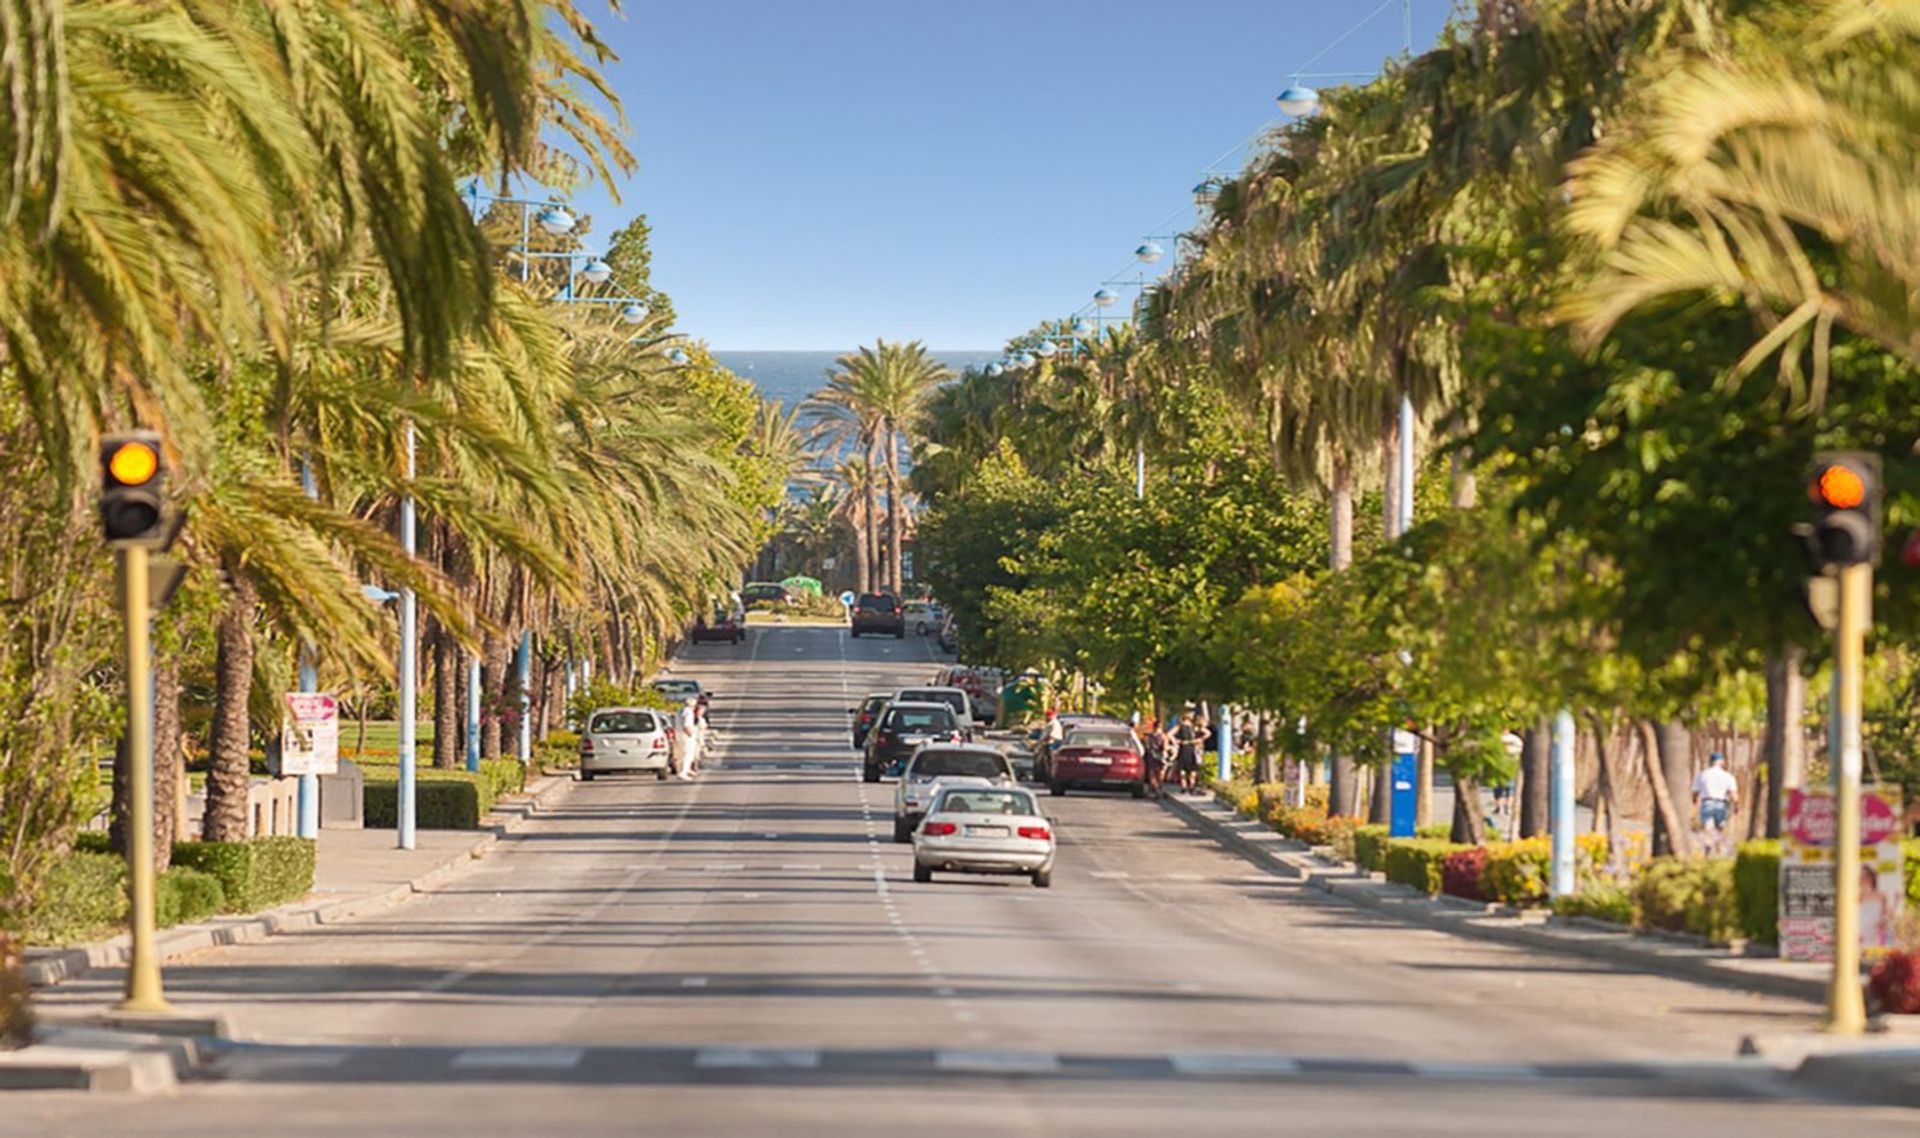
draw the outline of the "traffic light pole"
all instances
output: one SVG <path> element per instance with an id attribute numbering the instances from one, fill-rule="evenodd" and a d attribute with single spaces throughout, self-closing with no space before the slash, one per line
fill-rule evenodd
<path id="1" fill-rule="evenodd" d="M 152 700 L 149 634 L 149 550 L 142 545 L 127 544 L 119 548 L 124 625 L 127 724 L 125 738 L 129 809 L 127 830 L 130 954 L 121 1011 L 144 1014 L 166 1014 L 172 1011 L 164 996 L 159 959 L 155 947 L 155 882 L 152 756 Z"/>
<path id="2" fill-rule="evenodd" d="M 1830 743 L 1835 791 L 1835 903 L 1833 933 L 1833 962 L 1826 1029 L 1835 1034 L 1861 1034 L 1867 1025 L 1860 975 L 1859 901 L 1862 757 L 1861 730 L 1864 641 L 1869 619 L 1872 566 L 1863 562 L 1839 568 L 1840 590 L 1839 620 L 1835 631 L 1834 666 L 1835 700 Z"/>

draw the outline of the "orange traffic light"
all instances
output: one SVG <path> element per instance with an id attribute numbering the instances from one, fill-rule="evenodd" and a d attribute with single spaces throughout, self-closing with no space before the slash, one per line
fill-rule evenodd
<path id="1" fill-rule="evenodd" d="M 131 431 L 104 436 L 100 447 L 101 477 L 99 504 L 104 536 L 110 543 L 137 543 L 155 545 L 165 542 L 164 505 L 162 495 L 164 467 L 159 433 L 150 431 Z"/>
<path id="2" fill-rule="evenodd" d="M 152 480 L 159 472 L 160 460 L 157 450 L 143 440 L 121 442 L 112 452 L 107 463 L 108 473 L 115 482 L 127 486 L 143 485 Z"/>
<path id="3" fill-rule="evenodd" d="M 1810 553 L 1819 567 L 1871 564 L 1878 559 L 1880 548 L 1881 461 L 1877 453 L 1858 451 L 1834 451 L 1816 455 L 1808 485 L 1814 510 L 1808 531 Z"/>
<path id="4" fill-rule="evenodd" d="M 1833 463 L 1820 472 L 1813 486 L 1816 501 L 1829 507 L 1837 509 L 1855 509 L 1866 500 L 1867 490 L 1865 481 L 1860 473 L 1844 463 Z"/>

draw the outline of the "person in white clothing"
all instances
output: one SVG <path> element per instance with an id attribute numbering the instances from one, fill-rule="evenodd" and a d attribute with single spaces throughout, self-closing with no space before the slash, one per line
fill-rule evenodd
<path id="1" fill-rule="evenodd" d="M 681 704 L 676 725 L 680 743 L 678 778 L 691 779 L 697 767 L 701 743 L 698 716 L 691 700 Z"/>
<path id="2" fill-rule="evenodd" d="M 1738 780 L 1728 771 L 1724 755 L 1714 751 L 1710 756 L 1708 767 L 1697 776 L 1692 786 L 1692 795 L 1697 805 L 1700 820 L 1709 848 L 1719 849 L 1723 844 L 1728 822 L 1737 809 L 1738 795 Z"/>

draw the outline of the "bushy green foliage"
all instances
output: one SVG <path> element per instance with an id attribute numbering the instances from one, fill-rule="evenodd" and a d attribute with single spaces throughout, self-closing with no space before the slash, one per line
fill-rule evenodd
<path id="1" fill-rule="evenodd" d="M 1352 837 L 1353 859 L 1360 868 L 1369 872 L 1382 871 L 1385 863 L 1385 848 L 1389 838 L 1390 829 L 1387 825 L 1367 824 L 1354 827 Z"/>
<path id="2" fill-rule="evenodd" d="M 1522 906 L 1538 904 L 1547 898 L 1551 851 L 1549 841 L 1543 837 L 1489 844 L 1483 879 L 1485 891 L 1489 899 L 1510 905 Z"/>
<path id="3" fill-rule="evenodd" d="M 1638 923 L 1650 928 L 1689 933 L 1718 943 L 1737 939 L 1743 930 L 1734 884 L 1734 864 L 1732 858 L 1694 859 L 1660 858 L 1645 865 L 1634 879 L 1632 893 Z"/>
<path id="4" fill-rule="evenodd" d="M 33 907 L 27 912 L 23 930 L 28 944 L 60 945 L 104 937 L 125 923 L 128 905 L 124 861 L 106 853 L 72 852 L 50 863 Z"/>
<path id="5" fill-rule="evenodd" d="M 1383 866 L 1387 880 L 1414 887 L 1430 895 L 1441 892 L 1443 881 L 1443 869 L 1446 857 L 1472 847 L 1436 838 L 1416 838 L 1412 839 L 1391 839 L 1384 843 Z"/>
<path id="6" fill-rule="evenodd" d="M 478 828 L 491 798 L 483 775 L 464 771 L 435 771 L 424 769 L 417 772 L 415 791 L 415 824 L 421 828 L 469 830 Z M 364 824 L 370 828 L 396 828 L 398 816 L 398 778 L 374 778 L 369 776 L 363 786 Z"/>
<path id="7" fill-rule="evenodd" d="M 103 854 L 112 852 L 111 847 L 110 834 L 104 830 L 88 830 L 75 833 L 72 839 L 72 847 L 76 852 L 97 853 Z"/>
<path id="8" fill-rule="evenodd" d="M 1751 940 L 1776 944 L 1778 936 L 1778 902 L 1781 843 L 1773 838 L 1745 842 L 1738 847 L 1733 865 L 1733 883 L 1742 934 Z"/>
<path id="9" fill-rule="evenodd" d="M 314 841 L 284 835 L 231 843 L 197 842 L 175 843 L 172 860 L 176 866 L 197 870 L 216 878 L 223 891 L 227 912 L 252 912 L 301 898 L 313 889 L 316 852 Z"/>
<path id="10" fill-rule="evenodd" d="M 183 866 L 174 866 L 158 876 L 155 885 L 156 924 L 162 928 L 203 920 L 224 911 L 227 907 L 224 887 L 219 879 L 211 874 Z"/>
<path id="11" fill-rule="evenodd" d="M 1551 906 L 1557 915 L 1586 917 L 1623 925 L 1632 925 L 1636 919 L 1633 894 L 1625 885 L 1609 880 L 1589 882 L 1573 894 L 1554 898 Z"/>

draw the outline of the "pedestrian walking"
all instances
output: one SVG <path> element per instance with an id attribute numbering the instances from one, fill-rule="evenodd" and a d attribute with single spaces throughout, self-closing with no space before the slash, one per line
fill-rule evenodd
<path id="1" fill-rule="evenodd" d="M 1149 795 L 1157 799 L 1163 797 L 1166 776 L 1173 754 L 1173 744 L 1165 726 L 1157 717 L 1147 722 L 1142 741 L 1146 781 Z"/>
<path id="2" fill-rule="evenodd" d="M 682 704 L 676 717 L 676 777 L 689 781 L 694 775 L 697 764 L 700 743 L 698 713 L 693 701 L 689 700 Z"/>
<path id="3" fill-rule="evenodd" d="M 1697 775 L 1692 787 L 1692 795 L 1697 807 L 1706 853 L 1725 853 L 1728 823 L 1738 806 L 1738 781 L 1727 769 L 1725 756 L 1717 751 L 1710 754 L 1708 767 Z"/>
<path id="4" fill-rule="evenodd" d="M 1193 710 L 1184 711 L 1171 735 L 1175 750 L 1175 768 L 1180 788 L 1188 793 L 1197 793 L 1202 753 L 1211 734 L 1207 727 L 1197 722 Z"/>

